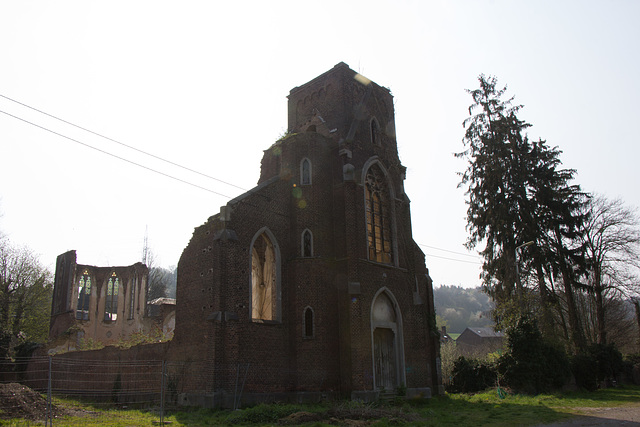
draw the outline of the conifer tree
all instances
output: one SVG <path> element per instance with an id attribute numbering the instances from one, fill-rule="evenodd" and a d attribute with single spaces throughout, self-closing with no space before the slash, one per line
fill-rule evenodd
<path id="1" fill-rule="evenodd" d="M 470 233 L 467 246 L 472 249 L 482 242 L 486 245 L 480 253 L 484 257 L 483 278 L 485 288 L 496 301 L 497 326 L 508 326 L 528 311 L 517 265 L 519 247 L 534 272 L 542 306 L 541 321 L 545 333 L 552 329 L 552 316 L 549 307 L 553 299 L 546 284 L 546 277 L 562 277 L 570 327 L 571 339 L 578 348 L 584 348 L 584 340 L 573 296 L 574 280 L 573 274 L 574 256 L 580 251 L 572 246 L 582 220 L 578 213 L 585 197 L 578 186 L 569 185 L 575 174 L 573 170 L 560 169 L 560 149 L 548 147 L 544 140 L 530 141 L 525 132 L 531 125 L 516 117 L 522 105 L 512 105 L 513 98 L 502 100 L 506 87 L 498 90 L 496 78 L 479 75 L 479 89 L 467 90 L 474 102 L 469 108 L 470 117 L 463 122 L 465 133 L 463 141 L 466 150 L 455 155 L 468 161 L 467 168 L 461 175 L 460 186 L 467 186 L 467 227 Z M 523 248 L 522 244 L 533 241 L 533 245 Z"/>

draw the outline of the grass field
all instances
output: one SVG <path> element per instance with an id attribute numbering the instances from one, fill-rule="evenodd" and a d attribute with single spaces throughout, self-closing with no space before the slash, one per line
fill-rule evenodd
<path id="1" fill-rule="evenodd" d="M 209 426 L 242 425 L 263 426 L 288 424 L 293 425 L 323 426 L 336 425 L 362 425 L 385 426 L 395 425 L 430 426 L 526 426 L 566 419 L 578 413 L 581 408 L 609 407 L 640 404 L 640 386 L 625 386 L 597 391 L 592 393 L 582 392 L 535 396 L 507 395 L 501 398 L 496 390 L 471 395 L 459 394 L 449 394 L 418 402 L 400 400 L 386 404 L 364 404 L 356 402 L 337 402 L 318 405 L 301 405 L 283 404 L 261 405 L 236 411 L 196 409 L 166 413 L 164 420 L 169 426 Z M 146 426 L 159 425 L 160 418 L 157 412 L 146 410 L 120 409 L 99 409 L 74 403 L 57 401 L 58 406 L 65 406 L 75 414 L 54 419 L 53 426 Z M 13 420 L 0 420 L 0 425 L 20 426 L 43 425 L 43 421 Z"/>

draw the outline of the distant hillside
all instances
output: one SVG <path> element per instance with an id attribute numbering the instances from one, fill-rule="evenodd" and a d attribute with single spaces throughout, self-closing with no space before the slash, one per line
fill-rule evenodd
<path id="1" fill-rule="evenodd" d="M 438 328 L 442 326 L 442 320 L 446 321 L 447 332 L 460 334 L 467 327 L 473 326 L 482 327 L 493 327 L 493 322 L 490 317 L 490 312 L 493 308 L 493 304 L 490 298 L 478 288 L 465 288 L 458 286 L 450 286 L 444 285 L 434 289 L 434 300 L 436 312 L 439 323 Z"/>

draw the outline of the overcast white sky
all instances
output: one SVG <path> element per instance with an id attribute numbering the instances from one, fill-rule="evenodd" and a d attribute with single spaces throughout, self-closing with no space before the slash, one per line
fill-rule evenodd
<path id="1" fill-rule="evenodd" d="M 465 163 L 452 155 L 462 150 L 463 122 L 471 99 L 464 89 L 476 87 L 479 73 L 495 75 L 524 108 L 520 117 L 533 124 L 528 136 L 561 147 L 564 166 L 578 170 L 577 182 L 586 190 L 624 199 L 628 205 L 640 206 L 637 125 L 640 114 L 640 1 L 326 1 L 322 2 L 106 1 L 6 1 L 0 1 L 0 96 L 0 110 L 79 141 L 73 141 L 0 113 L 0 228 L 13 242 L 31 247 L 51 269 L 58 254 L 76 248 L 80 264 L 127 265 L 140 261 L 146 227 L 150 246 L 162 266 L 176 265 L 195 228 L 244 190 L 179 169 L 58 121 L 3 98 L 8 97 L 88 129 L 247 190 L 258 181 L 261 155 L 287 127 L 287 95 L 291 88 L 303 84 L 342 61 L 379 84 L 390 88 L 395 98 L 397 138 L 401 161 L 408 169 L 405 187 L 411 200 L 414 238 L 422 246 L 435 284 L 479 286 L 480 259 L 462 246 L 466 240 L 464 190 L 456 188 Z M 90 149 L 82 142 L 210 190 L 187 185 Z"/>

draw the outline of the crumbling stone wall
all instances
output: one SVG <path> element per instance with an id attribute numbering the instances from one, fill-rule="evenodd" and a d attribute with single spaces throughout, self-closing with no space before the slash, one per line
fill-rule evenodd
<path id="1" fill-rule="evenodd" d="M 156 326 L 153 319 L 145 317 L 148 276 L 148 268 L 141 263 L 123 267 L 100 267 L 77 264 L 75 250 L 59 255 L 57 261 L 49 336 L 50 340 L 49 349 L 51 353 L 76 350 L 81 347 L 83 342 L 93 341 L 105 345 L 115 344 L 126 340 L 135 332 L 149 333 Z M 113 313 L 106 315 L 107 299 L 111 299 Z M 117 295 L 107 295 L 114 292 L 117 278 Z M 111 280 L 111 290 L 107 289 Z"/>

